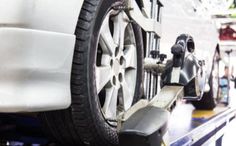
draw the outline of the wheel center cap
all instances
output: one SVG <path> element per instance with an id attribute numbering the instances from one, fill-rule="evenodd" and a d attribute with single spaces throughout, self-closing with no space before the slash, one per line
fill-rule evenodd
<path id="1" fill-rule="evenodd" d="M 117 75 L 120 73 L 121 67 L 121 66 L 118 60 L 116 58 L 114 61 L 113 68 L 114 74 Z"/>

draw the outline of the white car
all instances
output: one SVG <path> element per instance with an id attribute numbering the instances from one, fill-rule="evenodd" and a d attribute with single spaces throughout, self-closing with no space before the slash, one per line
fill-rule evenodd
<path id="1" fill-rule="evenodd" d="M 158 52 L 167 54 L 168 59 L 172 59 L 171 48 L 180 34 L 188 34 L 193 37 L 195 44 L 195 53 L 199 60 L 205 60 L 207 77 L 203 85 L 205 93 L 200 101 L 194 101 L 194 105 L 198 108 L 214 108 L 214 99 L 212 95 L 213 89 L 205 90 L 207 84 L 212 86 L 213 79 L 212 74 L 215 53 L 218 49 L 218 33 L 207 10 L 203 6 L 200 0 L 170 0 L 156 1 L 155 6 L 151 1 L 141 0 L 44 0 L 0 0 L 0 112 L 8 113 L 29 112 L 36 112 L 47 126 L 44 130 L 50 133 L 55 140 L 63 145 L 93 145 L 106 146 L 118 144 L 117 131 L 117 120 L 120 114 L 126 111 L 142 97 L 151 98 L 157 94 L 159 90 L 160 76 L 144 71 L 143 62 L 150 57 L 151 46 Z"/>

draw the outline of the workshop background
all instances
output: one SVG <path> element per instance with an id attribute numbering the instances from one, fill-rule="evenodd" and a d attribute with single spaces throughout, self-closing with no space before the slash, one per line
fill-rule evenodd
<path id="1" fill-rule="evenodd" d="M 220 10 L 216 7 L 217 8 L 213 8 L 212 14 L 214 14 L 212 16 L 218 28 L 219 33 L 220 45 L 221 53 L 222 57 L 220 63 L 219 75 L 221 78 L 224 74 L 224 68 L 225 66 L 229 66 L 230 72 L 234 78 L 235 76 L 236 78 L 236 1 L 234 0 L 229 0 L 229 5 L 226 7 L 230 7 L 226 10 Z M 223 138 L 222 143 L 223 146 L 231 146 L 235 145 L 236 124 L 236 120 L 233 120 L 226 129 L 226 131 Z M 230 106 L 235 109 L 236 105 L 236 88 L 235 84 L 236 82 L 231 81 L 230 84 L 230 93 L 229 91 L 230 97 Z M 220 1 L 209 0 L 212 2 L 219 3 L 217 4 L 221 6 Z M 213 142 L 212 146 L 216 145 Z M 226 53 L 229 52 L 231 53 Z"/>

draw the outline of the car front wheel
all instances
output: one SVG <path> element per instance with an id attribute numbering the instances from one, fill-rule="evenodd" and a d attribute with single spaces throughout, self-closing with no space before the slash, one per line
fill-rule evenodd
<path id="1" fill-rule="evenodd" d="M 46 112 L 40 115 L 50 134 L 58 142 L 64 145 L 75 145 L 84 144 L 100 146 L 118 145 L 117 130 L 117 117 L 123 112 L 129 109 L 140 97 L 143 70 L 143 45 L 141 29 L 133 22 L 130 19 L 126 13 L 122 8 L 122 0 L 85 0 L 82 9 L 75 32 L 76 38 L 75 50 L 74 54 L 71 77 L 71 85 L 72 103 L 69 109 L 58 111 Z"/>

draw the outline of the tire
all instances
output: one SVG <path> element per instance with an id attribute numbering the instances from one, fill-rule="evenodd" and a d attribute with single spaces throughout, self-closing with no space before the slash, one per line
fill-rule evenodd
<path id="1" fill-rule="evenodd" d="M 212 87 L 209 88 L 211 88 L 209 92 L 204 93 L 202 98 L 200 99 L 202 100 L 196 101 L 192 101 L 192 103 L 195 108 L 195 109 L 200 110 L 213 110 L 216 106 L 216 101 L 214 97 L 213 98 L 213 94 Z"/>
<path id="2" fill-rule="evenodd" d="M 41 113 L 40 117 L 45 126 L 44 130 L 51 135 L 52 138 L 62 145 L 73 146 L 83 145 L 84 144 L 94 146 L 105 146 L 118 145 L 116 113 L 119 113 L 125 110 L 140 99 L 141 95 L 141 87 L 143 75 L 143 42 L 141 29 L 134 23 L 128 23 L 125 28 L 124 43 L 118 47 L 118 54 L 120 53 L 119 61 L 116 55 L 114 61 L 108 61 L 113 70 L 112 78 L 108 73 L 109 81 L 101 91 L 98 91 L 100 80 L 100 73 L 97 69 L 103 65 L 103 60 L 107 59 L 102 57 L 105 56 L 109 47 L 102 35 L 106 36 L 103 32 L 107 27 L 102 27 L 108 15 L 109 22 L 114 21 L 113 26 L 107 25 L 110 29 L 114 29 L 111 33 L 115 39 L 116 32 L 115 31 L 116 26 L 122 26 L 120 25 L 115 25 L 116 21 L 115 20 L 124 20 L 123 17 L 129 19 L 123 10 L 112 9 L 122 5 L 122 0 L 85 0 L 80 14 L 75 33 L 76 37 L 76 41 L 71 76 L 71 84 L 72 104 L 68 109 L 64 110 Z M 111 99 L 118 98 L 114 100 L 116 104 L 116 111 L 114 112 L 104 110 L 109 93 L 111 87 L 113 89 Z M 134 85 L 128 87 L 131 99 L 127 100 L 128 98 L 125 86 L 126 80 L 131 81 L 129 85 Z M 127 55 L 133 45 L 135 46 L 134 50 L 137 57 L 130 57 Z M 127 67 L 128 61 L 134 58 L 136 67 Z M 112 96 L 117 89 L 117 96 Z M 118 67 L 120 71 L 119 75 L 116 71 Z M 119 44 L 121 41 L 120 37 L 119 37 Z M 103 48 L 107 47 L 107 51 Z M 111 55 L 116 54 L 116 51 Z M 114 12 L 116 15 L 112 16 Z M 123 33 L 119 33 L 120 36 Z"/>
<path id="3" fill-rule="evenodd" d="M 216 51 L 214 56 L 212 70 L 209 78 L 209 82 L 210 88 L 209 92 L 205 92 L 202 97 L 201 100 L 197 101 L 192 101 L 192 103 L 195 108 L 195 109 L 202 110 L 212 110 L 216 107 L 217 103 L 216 100 L 218 95 L 219 83 L 219 63 L 218 56 L 219 58 L 218 51 Z M 216 73 L 216 75 L 212 75 L 215 73 Z"/>

